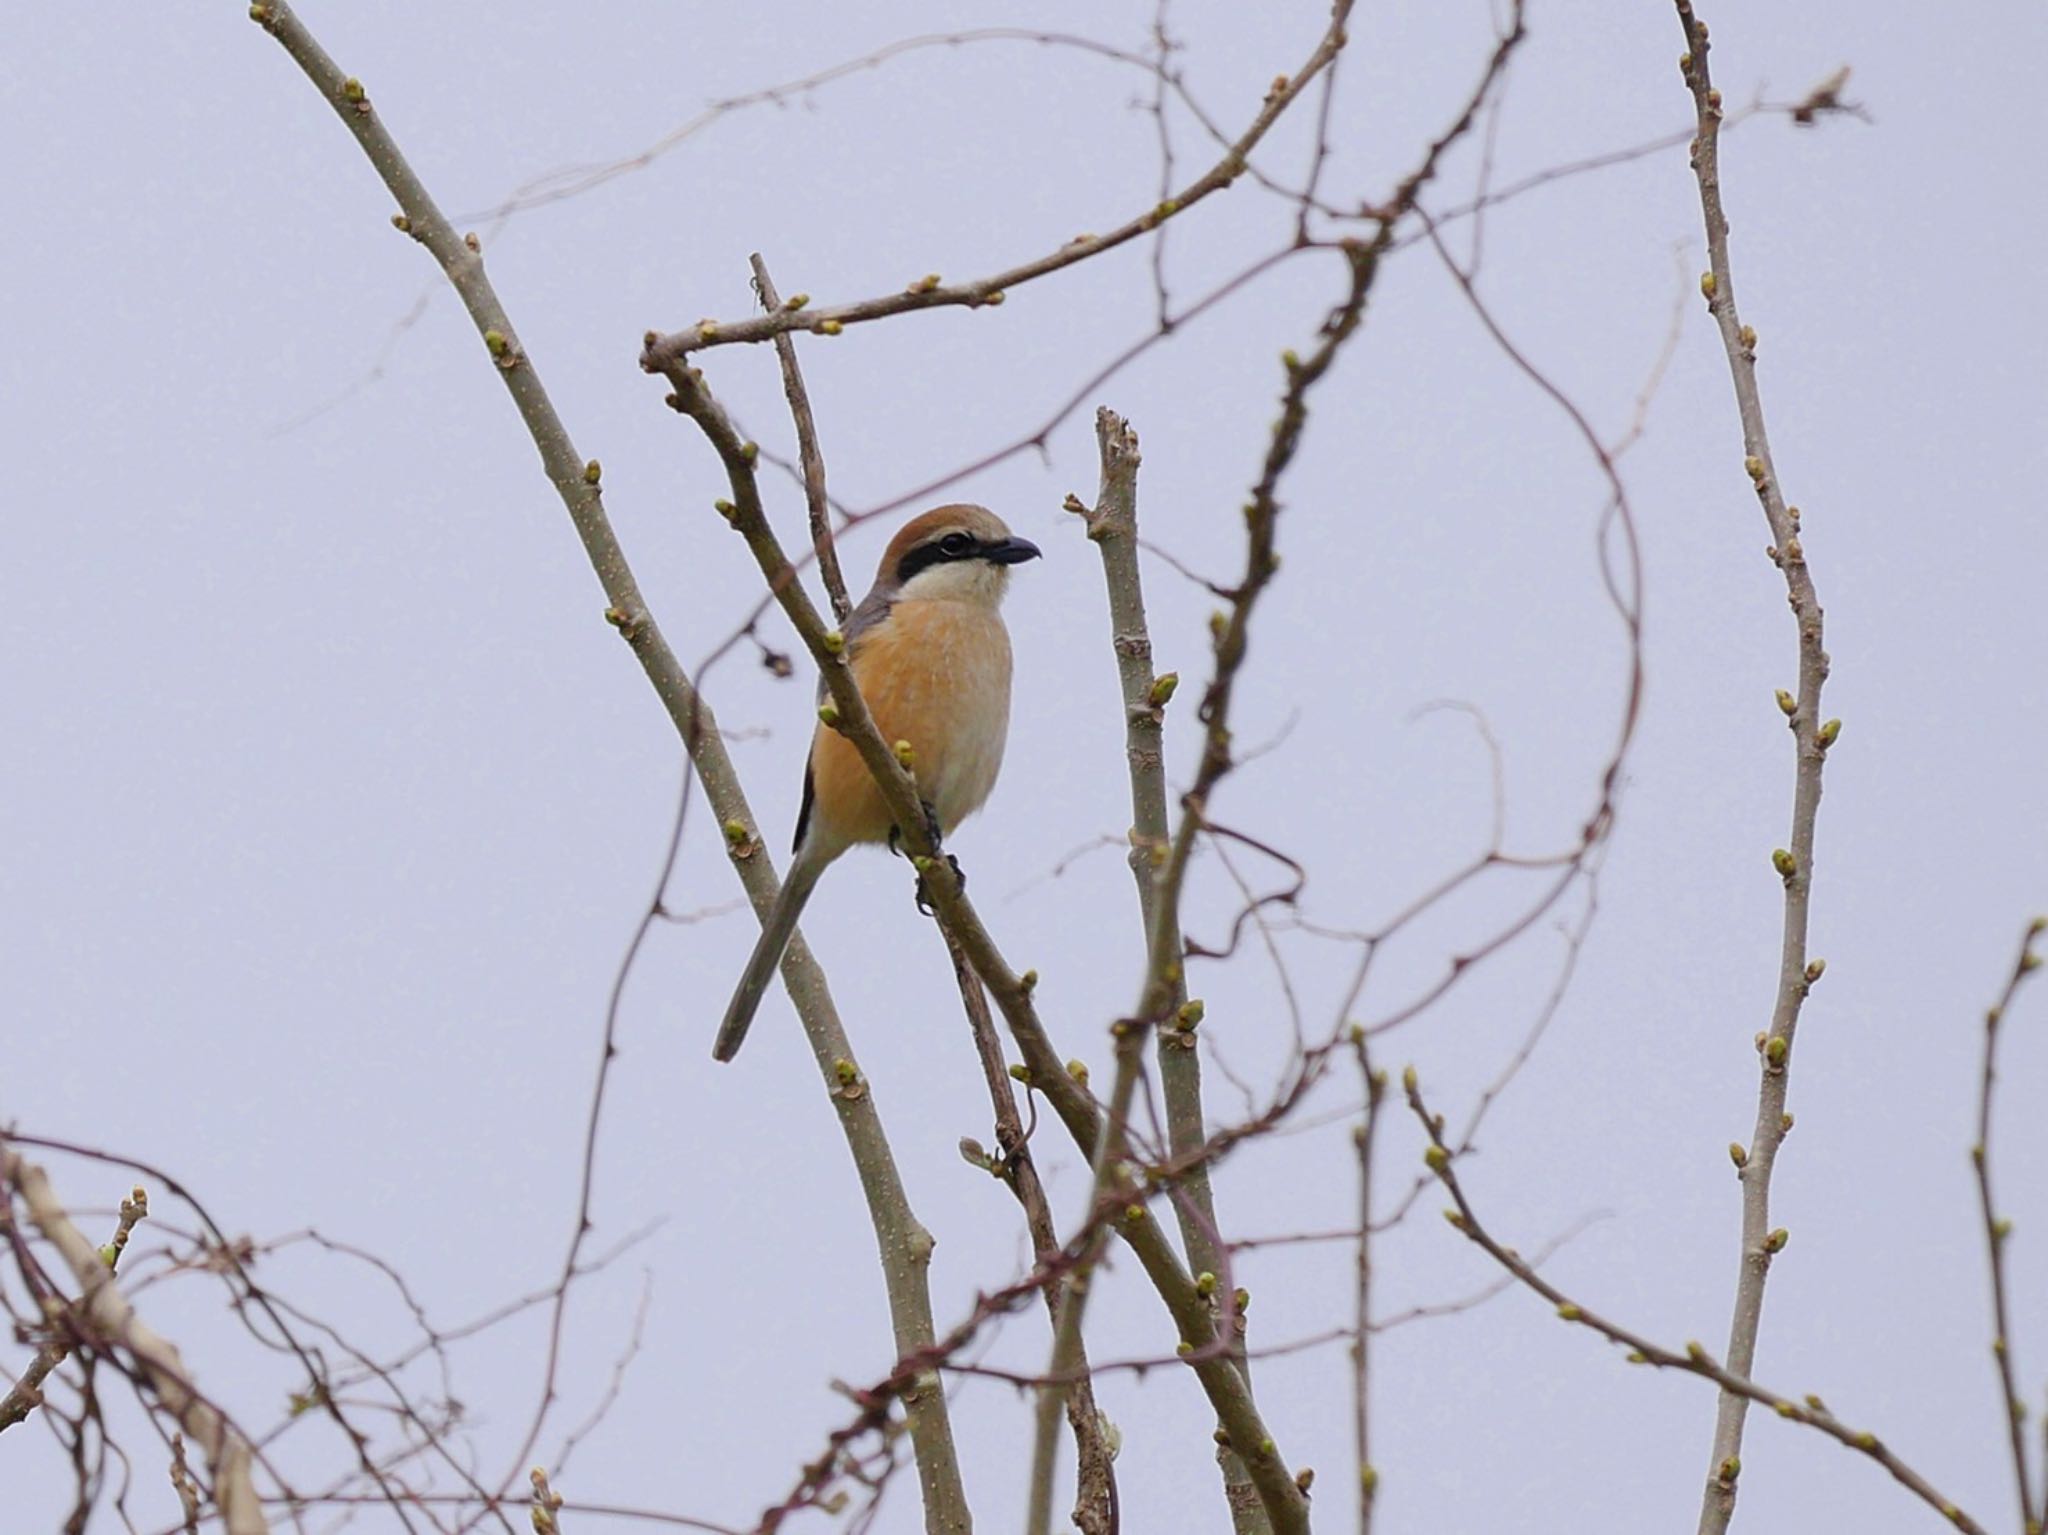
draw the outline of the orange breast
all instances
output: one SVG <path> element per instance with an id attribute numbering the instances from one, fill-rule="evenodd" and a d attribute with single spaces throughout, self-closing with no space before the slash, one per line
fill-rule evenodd
<path id="1" fill-rule="evenodd" d="M 935 809 L 946 834 L 987 800 L 1001 763 L 1008 722 L 1011 656 L 1007 633 L 996 611 L 978 604 L 952 601 L 898 602 L 886 620 L 853 642 L 853 673 L 886 743 L 910 742 L 920 796 Z M 885 840 L 894 821 L 858 752 L 837 732 L 821 726 L 814 740 L 811 759 L 818 833 L 841 845 Z"/>

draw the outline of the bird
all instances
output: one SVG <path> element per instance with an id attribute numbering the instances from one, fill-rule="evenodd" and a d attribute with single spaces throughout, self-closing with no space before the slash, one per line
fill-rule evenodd
<path id="1" fill-rule="evenodd" d="M 917 787 L 935 834 L 942 839 L 987 801 L 999 773 L 1008 730 L 1012 666 L 1011 644 L 1000 611 L 1013 566 L 1042 556 L 1036 544 L 1012 535 L 1001 519 L 985 507 L 963 503 L 942 506 L 914 517 L 896 532 L 881 557 L 873 585 L 844 625 L 845 652 L 855 681 L 885 742 L 908 743 Z M 857 748 L 838 731 L 820 722 L 810 748 L 789 869 L 717 1032 L 712 1056 L 727 1062 L 737 1053 L 795 929 L 800 914 L 825 869 L 856 844 L 895 842 L 899 829 Z"/>

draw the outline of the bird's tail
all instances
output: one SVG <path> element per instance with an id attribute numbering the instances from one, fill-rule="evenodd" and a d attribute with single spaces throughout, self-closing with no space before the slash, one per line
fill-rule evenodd
<path id="1" fill-rule="evenodd" d="M 763 923 L 762 931 L 723 1018 L 714 1045 L 713 1058 L 721 1062 L 731 1060 L 740 1048 L 797 925 L 798 918 L 828 860 L 810 859 L 800 850 L 788 869 L 781 891 Z"/>

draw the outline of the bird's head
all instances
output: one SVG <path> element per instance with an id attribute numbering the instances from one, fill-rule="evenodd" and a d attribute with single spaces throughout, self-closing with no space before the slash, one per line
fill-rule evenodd
<path id="1" fill-rule="evenodd" d="M 895 534 L 883 555 L 877 578 L 878 587 L 889 584 L 896 600 L 951 600 L 998 604 L 1006 590 L 1010 566 L 1040 556 L 1041 551 L 1030 541 L 1012 536 L 1004 523 L 985 507 L 953 503 L 916 516 Z"/>

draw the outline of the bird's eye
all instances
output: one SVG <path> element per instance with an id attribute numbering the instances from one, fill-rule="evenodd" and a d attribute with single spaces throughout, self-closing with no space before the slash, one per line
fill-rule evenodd
<path id="1" fill-rule="evenodd" d="M 974 541 L 970 535 L 964 532 L 954 531 L 941 539 L 938 546 L 942 553 L 950 557 L 958 557 L 966 554 L 972 549 Z"/>

